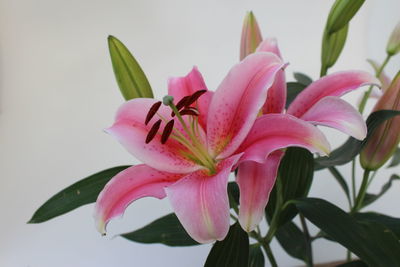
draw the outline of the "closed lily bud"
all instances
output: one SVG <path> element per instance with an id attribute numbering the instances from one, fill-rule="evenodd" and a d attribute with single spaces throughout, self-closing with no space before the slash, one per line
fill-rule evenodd
<path id="1" fill-rule="evenodd" d="M 397 116 L 384 122 L 376 129 L 361 152 L 360 161 L 363 168 L 370 170 L 375 170 L 379 168 L 392 156 L 396 149 L 400 140 L 400 117 Z M 388 88 L 376 104 L 373 111 L 384 110 L 400 110 L 400 72 L 398 72 L 396 76 Z"/>
<path id="2" fill-rule="evenodd" d="M 400 52 L 400 21 L 396 26 L 391 35 L 388 42 L 386 50 L 389 55 L 394 55 Z"/>
<path id="3" fill-rule="evenodd" d="M 240 56 L 240 60 L 244 59 L 246 56 L 254 52 L 262 40 L 262 36 L 256 19 L 253 13 L 254 12 L 248 12 L 244 20 L 241 39 Z"/>
<path id="4" fill-rule="evenodd" d="M 348 24 L 366 0 L 336 0 L 329 14 L 326 29 L 328 32 L 330 34 L 338 31 Z"/>

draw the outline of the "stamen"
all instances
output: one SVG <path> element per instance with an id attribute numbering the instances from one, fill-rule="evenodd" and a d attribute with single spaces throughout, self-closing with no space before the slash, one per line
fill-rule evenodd
<path id="1" fill-rule="evenodd" d="M 181 111 L 180 112 L 180 113 L 182 116 L 185 115 L 198 116 L 199 115 L 199 111 L 198 113 L 197 109 L 193 108 L 188 108 L 186 109 L 185 109 Z"/>
<path id="2" fill-rule="evenodd" d="M 197 101 L 198 98 L 202 95 L 208 91 L 206 90 L 200 90 L 198 91 L 197 91 L 190 96 L 189 100 L 187 100 L 185 107 L 188 107 L 196 101 Z"/>
<path id="3" fill-rule="evenodd" d="M 164 144 L 166 143 L 168 139 L 172 132 L 174 124 L 174 120 L 173 119 L 169 121 L 164 128 L 164 130 L 161 137 L 161 143 Z"/>
<path id="4" fill-rule="evenodd" d="M 186 96 L 182 98 L 176 105 L 177 110 L 179 111 L 180 110 L 184 107 L 185 107 L 187 102 L 191 96 Z M 172 111 L 171 114 L 172 117 L 176 116 L 175 115 L 174 111 Z"/>
<path id="5" fill-rule="evenodd" d="M 149 132 L 146 138 L 145 143 L 147 144 L 154 138 L 157 133 L 159 129 L 161 124 L 161 120 L 158 120 L 152 127 Z"/>
<path id="6" fill-rule="evenodd" d="M 149 124 L 148 123 L 154 116 L 159 109 L 161 105 L 162 102 L 160 101 L 155 103 L 154 103 L 149 110 L 149 111 L 146 117 L 145 121 L 145 125 Z"/>
<path id="7" fill-rule="evenodd" d="M 191 96 L 186 96 L 182 98 L 176 105 L 176 106 L 178 110 L 182 109 L 185 105 L 186 107 L 186 102 L 188 101 Z"/>

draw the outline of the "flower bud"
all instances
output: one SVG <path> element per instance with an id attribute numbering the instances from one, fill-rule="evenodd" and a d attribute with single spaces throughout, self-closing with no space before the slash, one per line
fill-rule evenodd
<path id="1" fill-rule="evenodd" d="M 399 22 L 394 29 L 389 39 L 386 49 L 387 53 L 392 56 L 400 52 L 400 22 Z"/>
<path id="2" fill-rule="evenodd" d="M 331 34 L 338 31 L 347 25 L 354 16 L 358 11 L 365 1 L 366 0 L 336 0 L 330 11 L 326 27 L 327 33 Z"/>
<path id="3" fill-rule="evenodd" d="M 240 54 L 240 60 L 244 59 L 246 56 L 254 52 L 260 43 L 261 43 L 262 39 L 261 33 L 256 19 L 252 12 L 248 12 L 244 20 L 242 31 L 241 41 Z"/>
<path id="4" fill-rule="evenodd" d="M 361 164 L 364 169 L 375 170 L 379 168 L 392 156 L 396 149 L 400 140 L 400 116 L 397 116 L 384 122 L 377 128 L 375 130 L 369 139 L 361 152 L 360 159 Z M 400 72 L 398 72 L 396 76 L 388 88 L 376 104 L 373 111 L 384 110 L 400 110 Z"/>

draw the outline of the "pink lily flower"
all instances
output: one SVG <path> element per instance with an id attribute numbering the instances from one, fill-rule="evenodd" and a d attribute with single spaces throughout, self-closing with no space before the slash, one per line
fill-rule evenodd
<path id="1" fill-rule="evenodd" d="M 359 71 L 346 71 L 330 74 L 312 83 L 298 95 L 285 112 L 284 108 L 286 103 L 286 83 L 283 69 L 280 69 L 276 75 L 275 82 L 269 90 L 267 99 L 262 109 L 264 114 L 276 113 L 289 114 L 300 119 L 307 124 L 329 126 L 361 140 L 366 137 L 367 129 L 364 120 L 357 110 L 348 103 L 338 98 L 344 94 L 367 84 L 379 84 L 378 80 L 367 72 Z M 239 221 L 243 229 L 249 232 L 255 229 L 263 217 L 265 208 L 268 202 L 270 192 L 274 186 L 280 161 L 285 153 L 279 150 L 270 154 L 266 161 L 258 161 L 251 152 L 243 155 L 236 180 L 239 186 L 240 194 Z M 255 52 L 270 52 L 281 58 L 281 54 L 275 38 L 267 38 L 259 46 Z M 257 134 L 257 130 L 269 124 L 262 123 L 264 115 L 255 124 L 249 135 L 254 138 Z M 243 145 L 247 148 L 248 144 L 246 140 Z"/>
<path id="2" fill-rule="evenodd" d="M 199 71 L 195 67 L 186 77 L 169 79 L 169 95 L 174 96 L 175 102 L 169 97 L 164 98 L 167 105 L 162 105 L 154 99 L 139 98 L 128 101 L 118 110 L 114 125 L 106 131 L 116 138 L 132 154 L 144 163 L 127 169 L 115 176 L 105 187 L 97 199 L 95 210 L 95 217 L 98 229 L 101 233 L 105 233 L 106 225 L 111 219 L 121 215 L 130 203 L 140 198 L 149 196 L 161 199 L 167 196 L 175 213 L 185 229 L 192 238 L 201 243 L 206 243 L 224 239 L 229 229 L 230 215 L 227 187 L 229 174 L 237 165 L 244 161 L 254 161 L 264 164 L 270 161 L 269 154 L 276 150 L 290 146 L 298 146 L 326 155 L 329 151 L 329 145 L 325 137 L 316 127 L 289 114 L 270 114 L 258 116 L 267 96 L 267 91 L 274 82 L 276 74 L 286 66 L 280 58 L 271 53 L 257 53 L 247 57 L 241 62 L 233 67 L 214 93 L 208 91 Z M 253 197 L 242 194 L 241 199 L 242 203 L 251 202 Z M 242 191 L 255 186 L 248 182 L 240 184 Z"/>

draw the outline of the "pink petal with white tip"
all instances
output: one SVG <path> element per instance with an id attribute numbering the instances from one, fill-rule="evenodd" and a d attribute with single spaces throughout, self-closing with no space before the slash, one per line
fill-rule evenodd
<path id="1" fill-rule="evenodd" d="M 318 152 L 324 155 L 328 154 L 330 150 L 330 145 L 321 131 L 310 123 L 304 121 L 288 114 L 268 114 L 262 116 L 257 119 L 247 138 L 236 152 L 244 152 L 244 154 L 240 160 L 240 162 L 251 160 L 261 163 L 265 163 L 267 156 L 272 152 L 278 149 L 294 146 L 299 147 L 303 147 L 313 153 Z"/>
<path id="2" fill-rule="evenodd" d="M 229 204 L 227 192 L 227 185 L 229 174 L 233 166 L 241 155 L 236 155 L 224 160 L 219 163 L 217 173 L 210 175 L 205 171 L 198 171 L 188 175 L 174 184 L 166 188 L 166 193 L 177 216 L 185 229 L 192 238 L 198 242 L 203 243 L 209 243 L 218 240 L 223 240 L 228 232 L 229 228 Z"/>
<path id="3" fill-rule="evenodd" d="M 239 186 L 240 192 L 239 222 L 244 230 L 248 232 L 253 231 L 263 218 L 265 208 L 268 202 L 269 196 L 275 183 L 278 169 L 280 161 L 284 154 L 284 152 L 278 150 L 270 154 L 267 158 L 265 163 L 263 164 L 251 161 L 244 162 L 239 165 L 238 174 L 236 180 Z"/>
<path id="4" fill-rule="evenodd" d="M 369 73 L 362 71 L 345 71 L 341 72 L 337 72 L 326 76 L 312 83 L 298 95 L 288 108 L 287 113 L 297 117 L 300 117 L 315 104 L 324 97 L 329 96 L 341 96 L 346 93 L 362 86 L 374 84 L 379 85 L 379 80 Z"/>
<path id="5" fill-rule="evenodd" d="M 301 118 L 302 119 L 318 125 L 322 125 L 334 128 L 347 134 L 357 139 L 362 140 L 366 137 L 367 132 L 367 128 L 365 123 L 362 117 L 358 111 L 352 106 L 343 100 L 337 97 L 329 96 L 324 98 L 319 101 L 306 112 Z"/>
<path id="6" fill-rule="evenodd" d="M 128 168 L 119 173 L 109 181 L 99 195 L 96 202 L 95 215 L 96 224 L 99 231 L 104 235 L 106 231 L 106 226 L 109 221 L 115 217 L 122 216 L 125 210 L 130 203 L 140 198 L 149 196 L 161 199 L 166 196 L 164 188 L 169 185 L 176 182 L 182 175 L 160 172 L 143 164 L 141 165 L 133 166 Z"/>

